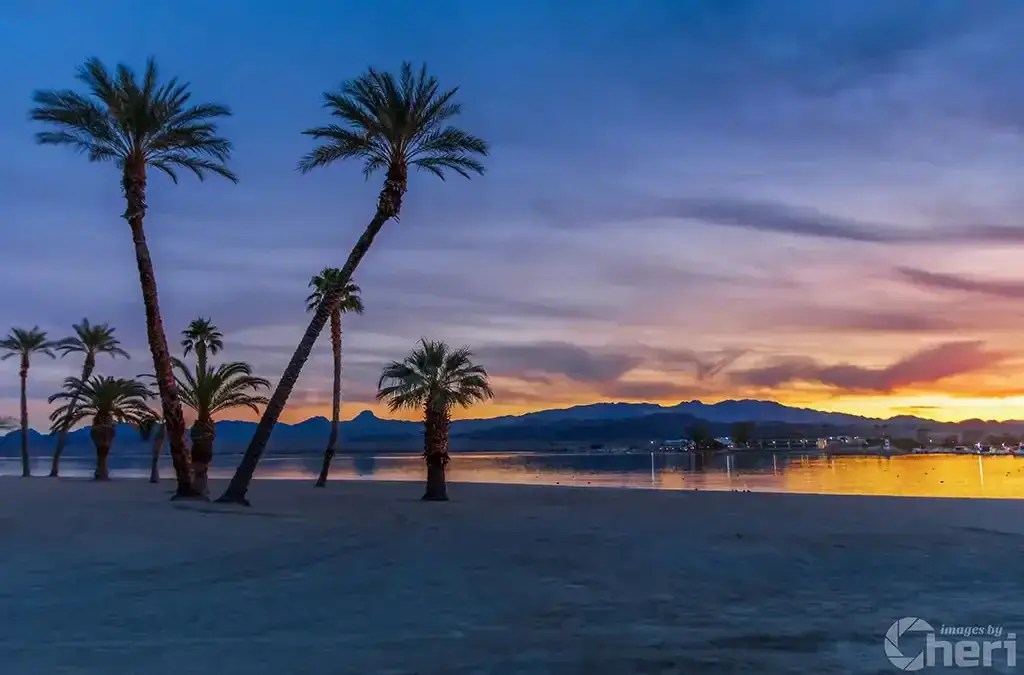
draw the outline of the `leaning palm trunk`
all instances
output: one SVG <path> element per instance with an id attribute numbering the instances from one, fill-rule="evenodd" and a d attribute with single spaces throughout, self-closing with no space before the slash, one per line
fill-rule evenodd
<path id="1" fill-rule="evenodd" d="M 165 439 L 165 431 L 162 423 L 157 423 L 152 444 L 151 468 L 149 482 L 154 483 L 159 483 L 160 479 L 159 466 L 159 459 Z"/>
<path id="2" fill-rule="evenodd" d="M 427 470 L 426 490 L 421 500 L 428 501 L 447 501 L 446 468 L 449 458 L 448 452 L 450 419 L 448 411 L 440 412 L 432 410 L 428 407 L 425 417 L 424 442 L 424 454 Z"/>
<path id="3" fill-rule="evenodd" d="M 108 460 L 110 449 L 116 433 L 116 428 L 112 422 L 94 422 L 90 434 L 96 450 L 97 460 L 94 479 L 98 481 L 104 481 L 109 480 L 109 469 Z"/>
<path id="4" fill-rule="evenodd" d="M 20 448 L 22 468 L 22 477 L 30 477 L 31 473 L 28 443 L 29 424 L 28 417 L 27 392 L 27 378 L 29 366 L 27 359 L 23 357 L 20 369 L 20 419 L 21 429 Z"/>
<path id="5" fill-rule="evenodd" d="M 213 457 L 213 452 L 216 435 L 215 423 L 210 419 L 198 420 L 191 427 L 192 453 L 192 461 L 194 476 L 192 485 L 199 494 L 204 496 L 208 495 L 208 470 Z"/>
<path id="6" fill-rule="evenodd" d="M 77 393 L 72 400 L 67 414 L 60 430 L 55 450 L 52 459 L 50 477 L 57 477 L 59 474 L 59 468 L 60 460 L 66 441 L 80 396 Z M 82 371 L 81 382 L 87 382 L 91 376 L 95 366 L 94 362 L 91 357 L 87 357 Z"/>
<path id="7" fill-rule="evenodd" d="M 315 485 L 317 487 L 325 487 L 331 462 L 336 451 L 336 447 L 339 434 L 340 418 L 341 383 L 341 313 L 337 310 L 331 314 L 331 335 L 333 359 L 333 374 L 332 427 L 327 447 L 324 456 L 321 471 Z"/>
<path id="8" fill-rule="evenodd" d="M 147 333 L 154 364 L 155 375 L 160 396 L 170 451 L 178 483 L 176 497 L 187 497 L 198 496 L 192 485 L 192 466 L 186 440 L 186 429 L 161 316 L 154 270 L 143 228 L 143 219 L 146 207 L 145 199 L 146 181 L 145 170 L 143 166 L 133 173 L 129 168 L 125 169 L 123 184 L 127 205 L 125 216 L 131 227 L 146 314 Z"/>
<path id="9" fill-rule="evenodd" d="M 299 376 L 330 316 L 339 306 L 345 286 L 370 248 L 376 236 L 387 221 L 398 216 L 406 188 L 407 168 L 403 165 L 391 167 L 379 197 L 376 214 L 352 250 L 334 287 L 325 294 L 294 354 L 284 372 L 267 406 L 248 447 L 225 492 L 217 501 L 221 502 L 247 504 L 246 493 L 275 426 L 297 381 Z"/>

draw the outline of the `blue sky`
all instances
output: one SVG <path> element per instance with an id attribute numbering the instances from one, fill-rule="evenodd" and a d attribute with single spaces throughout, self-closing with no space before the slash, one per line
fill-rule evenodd
<path id="1" fill-rule="evenodd" d="M 389 224 L 357 274 L 368 312 L 345 322 L 346 416 L 367 407 L 382 363 L 403 355 L 420 335 L 471 345 L 494 374 L 498 400 L 482 414 L 603 400 L 658 400 L 747 396 L 874 414 L 929 413 L 939 417 L 1014 416 L 1024 392 L 1013 380 L 1024 370 L 1016 337 L 1023 325 L 1020 273 L 1024 96 L 1018 71 L 1024 52 L 1024 5 L 1009 1 L 743 1 L 337 3 L 249 0 L 78 3 L 13 0 L 0 5 L 0 53 L 6 63 L 0 121 L 0 219 L 5 222 L 0 274 L 6 292 L 0 324 L 41 327 L 60 337 L 82 316 L 115 324 L 134 361 L 101 366 L 113 375 L 147 370 L 141 300 L 115 167 L 90 164 L 67 149 L 35 147 L 27 114 L 33 89 L 74 86 L 74 69 L 89 55 L 140 67 L 153 54 L 163 73 L 191 81 L 195 98 L 229 104 L 236 114 L 223 125 L 241 183 L 152 180 L 147 224 L 170 338 L 195 316 L 210 316 L 225 331 L 228 357 L 249 360 L 268 378 L 279 375 L 306 322 L 302 306 L 309 276 L 325 265 L 339 265 L 371 215 L 380 178 L 364 181 L 357 166 L 338 166 L 300 177 L 294 165 L 312 145 L 298 132 L 325 121 L 320 94 L 371 66 L 393 70 L 404 60 L 425 61 L 446 86 L 460 85 L 463 127 L 492 142 L 487 176 L 470 181 L 414 175 L 401 221 Z M 330 396 L 330 359 L 325 342 L 301 378 L 288 419 L 324 412 Z M 45 422 L 46 398 L 79 363 L 38 361 L 30 379 L 33 424 Z M 16 412 L 16 366 L 0 365 L 0 413 Z"/>

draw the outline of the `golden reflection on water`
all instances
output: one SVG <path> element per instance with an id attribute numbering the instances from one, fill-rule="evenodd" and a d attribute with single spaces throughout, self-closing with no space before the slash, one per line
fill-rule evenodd
<path id="1" fill-rule="evenodd" d="M 675 490 L 744 490 L 771 492 L 902 496 L 1024 498 L 1024 459 L 1011 456 L 933 455 L 827 457 L 761 453 L 739 453 L 714 456 L 701 465 L 687 454 L 582 455 L 518 453 L 496 454 L 468 453 L 454 455 L 447 474 L 451 482 L 505 483 L 586 487 L 620 487 Z M 422 459 L 416 455 L 338 456 L 332 465 L 332 480 L 423 481 L 426 475 Z M 261 462 L 257 478 L 313 481 L 320 467 L 320 457 L 312 456 L 272 456 Z M 114 457 L 111 474 L 115 477 L 148 477 L 148 459 L 142 456 Z M 91 477 L 93 461 L 87 457 L 73 457 L 64 461 L 65 475 Z M 239 457 L 228 455 L 216 458 L 210 476 L 229 479 Z M 16 459 L 0 459 L 0 475 L 17 475 L 21 469 Z M 172 476 L 168 460 L 163 476 Z M 35 469 L 37 473 L 45 469 L 43 461 Z"/>
<path id="2" fill-rule="evenodd" d="M 448 471 L 451 482 L 509 483 L 590 487 L 622 487 L 675 490 L 744 490 L 774 492 L 898 496 L 1024 498 L 1024 459 L 1011 456 L 935 455 L 877 456 L 800 456 L 747 453 L 716 457 L 703 469 L 697 471 L 687 455 L 643 455 L 621 456 L 582 455 L 478 454 L 454 455 Z M 419 457 L 391 457 L 364 458 L 360 469 L 358 459 L 344 458 L 332 469 L 332 479 L 424 480 L 424 468 Z M 308 479 L 316 476 L 312 469 L 280 465 L 266 477 Z"/>

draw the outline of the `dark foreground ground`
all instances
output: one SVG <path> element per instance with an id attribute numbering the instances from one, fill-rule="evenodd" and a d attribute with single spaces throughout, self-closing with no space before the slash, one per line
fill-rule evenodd
<path id="1" fill-rule="evenodd" d="M 1002 625 L 1011 632 L 1024 627 L 1024 502 L 453 485 L 451 503 L 420 503 L 418 484 L 339 482 L 317 491 L 304 482 L 268 481 L 255 485 L 251 510 L 168 503 L 170 484 L 0 478 L 0 673 L 14 675 L 89 673 L 108 675 L 219 675 L 552 673 L 577 675 L 672 673 L 897 673 L 883 652 L 884 633 L 895 620 L 910 615 L 938 624 Z"/>

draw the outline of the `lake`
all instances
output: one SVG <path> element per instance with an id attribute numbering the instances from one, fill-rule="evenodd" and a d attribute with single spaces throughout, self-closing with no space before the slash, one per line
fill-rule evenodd
<path id="1" fill-rule="evenodd" d="M 1011 456 L 914 455 L 890 457 L 805 455 L 740 452 L 713 457 L 702 465 L 686 454 L 456 453 L 448 469 L 451 482 L 508 483 L 586 487 L 616 487 L 674 490 L 744 490 L 768 492 L 910 496 L 1024 498 L 1024 459 Z M 333 462 L 331 478 L 337 480 L 423 481 L 425 468 L 419 455 L 338 455 Z M 320 455 L 270 456 L 261 462 L 257 477 L 269 479 L 313 480 L 320 468 Z M 148 456 L 111 454 L 112 478 L 148 478 Z M 62 476 L 91 478 L 94 460 L 87 456 L 68 456 L 62 460 Z M 217 456 L 210 476 L 228 479 L 240 457 L 236 455 Z M 0 475 L 20 475 L 20 460 L 7 449 L 0 459 Z M 46 475 L 49 469 L 49 457 L 38 457 L 33 460 L 33 474 Z M 165 479 L 174 476 L 167 455 L 161 460 L 161 474 Z"/>

